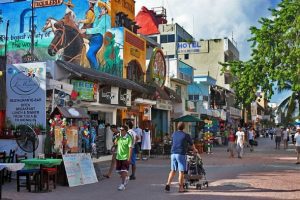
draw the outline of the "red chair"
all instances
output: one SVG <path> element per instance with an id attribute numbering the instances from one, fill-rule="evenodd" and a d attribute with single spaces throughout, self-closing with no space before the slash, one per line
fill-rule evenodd
<path id="1" fill-rule="evenodd" d="M 57 178 L 57 168 L 55 167 L 43 167 L 41 168 L 42 178 L 42 185 L 43 187 L 46 183 L 46 187 L 47 191 L 51 191 L 49 189 L 51 179 L 53 184 L 54 189 L 56 188 Z"/>

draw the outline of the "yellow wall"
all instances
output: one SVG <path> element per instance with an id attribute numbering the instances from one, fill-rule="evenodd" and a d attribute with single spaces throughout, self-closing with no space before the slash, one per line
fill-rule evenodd
<path id="1" fill-rule="evenodd" d="M 130 61 L 135 60 L 137 60 L 140 64 L 143 72 L 146 73 L 146 41 L 130 31 L 125 28 L 124 29 L 124 60 L 123 77 L 126 78 L 127 76 L 127 72 L 126 67 Z M 144 75 L 144 79 L 145 81 L 145 77 Z"/>
<path id="2" fill-rule="evenodd" d="M 115 25 L 115 17 L 117 13 L 122 12 L 128 15 L 127 18 L 132 20 L 133 22 L 135 18 L 135 1 L 133 0 L 111 0 L 112 12 L 112 16 L 111 14 L 112 20 L 112 27 L 116 26 Z"/>

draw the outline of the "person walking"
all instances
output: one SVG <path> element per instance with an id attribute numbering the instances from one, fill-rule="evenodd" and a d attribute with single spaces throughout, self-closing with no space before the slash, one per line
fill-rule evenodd
<path id="1" fill-rule="evenodd" d="M 229 130 L 228 141 L 228 150 L 230 153 L 230 158 L 233 158 L 234 156 L 234 151 L 235 141 L 235 137 L 234 133 L 232 129 Z"/>
<path id="2" fill-rule="evenodd" d="M 184 123 L 183 122 L 179 122 L 177 126 L 178 130 L 173 133 L 172 138 L 171 159 L 171 170 L 170 170 L 167 182 L 165 186 L 165 191 L 170 191 L 170 186 L 173 179 L 176 174 L 176 171 L 179 171 L 179 192 L 185 192 L 184 187 L 184 173 L 186 170 L 187 163 L 186 162 L 186 157 L 188 146 L 189 143 L 192 147 L 194 152 L 196 153 L 198 152 L 194 145 L 190 135 L 186 133 L 183 131 L 185 127 Z"/>
<path id="3" fill-rule="evenodd" d="M 112 157 L 111 164 L 109 170 L 106 174 L 103 175 L 103 177 L 108 178 L 110 178 L 112 174 L 112 172 L 115 167 L 116 161 L 117 149 L 117 145 L 115 143 L 116 140 L 120 133 L 119 133 L 116 125 L 111 125 L 110 128 L 113 133 L 112 142 L 114 143 L 114 147 L 113 145 L 111 149 Z"/>
<path id="4" fill-rule="evenodd" d="M 251 153 L 253 150 L 254 152 L 254 146 L 253 148 L 254 144 L 255 132 L 253 127 L 251 127 L 251 128 L 248 132 L 248 137 L 250 148 Z"/>
<path id="5" fill-rule="evenodd" d="M 138 144 L 134 147 L 136 147 L 136 154 L 137 154 L 136 158 L 137 160 L 142 159 L 141 148 L 142 142 L 143 130 L 138 126 L 133 130 L 135 131 L 137 135 L 137 139 L 136 144 Z"/>
<path id="6" fill-rule="evenodd" d="M 238 154 L 238 158 L 240 158 L 241 159 L 243 154 L 243 150 L 245 141 L 245 133 L 242 131 L 241 127 L 238 127 L 238 131 L 236 133 L 236 146 Z"/>
<path id="7" fill-rule="evenodd" d="M 131 179 L 129 180 L 135 180 L 136 178 L 135 174 L 136 170 L 136 162 L 137 148 L 138 150 L 137 143 L 138 139 L 139 141 L 139 136 L 137 134 L 133 129 L 133 124 L 130 120 L 130 122 L 128 122 L 128 126 L 129 128 L 128 133 L 131 135 L 132 139 L 132 150 L 131 163 L 130 163 L 132 168 L 131 169 L 132 172 L 129 178 Z"/>
<path id="8" fill-rule="evenodd" d="M 121 183 L 118 188 L 119 192 L 125 190 L 129 180 L 128 175 L 129 165 L 131 160 L 132 154 L 132 138 L 127 131 L 128 130 L 127 126 L 121 126 L 120 131 L 120 136 L 116 138 L 115 144 L 117 145 L 116 165 L 116 171 L 120 174 L 121 178 Z"/>
<path id="9" fill-rule="evenodd" d="M 287 149 L 288 145 L 288 129 L 284 129 L 282 132 L 283 143 L 284 145 L 284 149 Z"/>
<path id="10" fill-rule="evenodd" d="M 300 127 L 297 127 L 297 131 L 294 137 L 295 141 L 295 148 L 297 155 L 297 160 L 296 164 L 300 164 Z"/>
<path id="11" fill-rule="evenodd" d="M 278 125 L 275 131 L 275 140 L 276 148 L 274 149 L 280 149 L 280 145 L 282 136 L 282 130 Z"/>

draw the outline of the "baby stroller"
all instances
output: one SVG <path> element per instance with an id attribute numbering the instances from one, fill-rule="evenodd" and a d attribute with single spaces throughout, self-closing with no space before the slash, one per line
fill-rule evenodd
<path id="1" fill-rule="evenodd" d="M 187 155 L 187 170 L 185 173 L 185 179 L 184 188 L 188 189 L 190 185 L 191 186 L 195 186 L 196 188 L 201 190 L 204 187 L 208 187 L 208 182 L 206 178 L 206 173 L 204 167 L 203 169 L 203 164 L 202 159 L 199 154 L 192 153 Z"/>

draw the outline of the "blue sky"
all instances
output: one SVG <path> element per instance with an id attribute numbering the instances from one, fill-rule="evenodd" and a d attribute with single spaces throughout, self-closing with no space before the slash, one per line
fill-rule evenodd
<path id="1" fill-rule="evenodd" d="M 190 0 L 186 1 L 180 0 L 136 0 L 136 13 L 144 6 L 150 9 L 154 7 L 164 6 L 167 10 L 167 18 L 170 23 L 172 18 L 177 23 L 184 27 L 187 31 L 193 35 L 196 40 L 202 39 L 225 38 L 223 37 L 233 38 L 237 42 L 237 46 L 240 53 L 240 59 L 244 61 L 249 59 L 251 55 L 250 45 L 247 41 L 251 36 L 249 29 L 252 26 L 260 27 L 258 21 L 261 17 L 270 17 L 271 14 L 268 8 L 275 8 L 281 0 Z M 283 93 L 274 95 L 270 102 L 280 102 L 284 97 L 288 95 L 288 91 Z"/>

